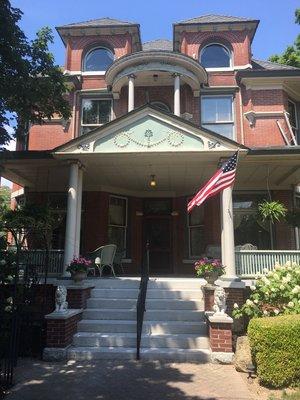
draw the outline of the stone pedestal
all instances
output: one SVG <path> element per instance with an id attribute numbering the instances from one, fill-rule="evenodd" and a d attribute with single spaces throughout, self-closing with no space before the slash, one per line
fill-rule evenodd
<path id="1" fill-rule="evenodd" d="M 232 363 L 233 353 L 232 330 L 233 324 L 233 319 L 226 314 L 219 315 L 208 312 L 210 313 L 206 313 L 208 327 L 209 339 L 212 352 L 212 359 L 219 362 L 226 363 Z"/>
<path id="2" fill-rule="evenodd" d="M 53 312 L 45 316 L 47 322 L 46 335 L 46 347 L 43 352 L 43 359 L 49 361 L 56 361 L 65 359 L 68 346 L 72 343 L 73 336 L 77 331 L 77 326 L 78 322 L 82 319 L 82 309 L 69 309 L 64 312 Z"/>

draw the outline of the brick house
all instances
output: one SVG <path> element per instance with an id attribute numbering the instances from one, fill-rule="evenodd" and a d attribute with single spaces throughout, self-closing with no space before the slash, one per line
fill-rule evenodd
<path id="1" fill-rule="evenodd" d="M 64 251 L 64 266 L 75 255 L 87 253 L 104 244 L 115 243 L 124 253 L 124 268 L 128 274 L 138 274 L 146 242 L 150 241 L 150 274 L 176 275 L 193 275 L 193 261 L 211 249 L 222 254 L 228 277 L 240 272 L 251 273 L 258 262 L 275 261 L 279 250 L 288 257 L 299 255 L 299 232 L 285 223 L 279 223 L 274 226 L 257 222 L 255 216 L 258 203 L 269 196 L 284 203 L 290 210 L 300 206 L 300 146 L 300 69 L 251 58 L 251 46 L 259 21 L 246 18 L 207 15 L 173 24 L 173 41 L 160 39 L 142 44 L 139 24 L 105 18 L 62 26 L 57 28 L 66 50 L 65 72 L 72 88 L 69 95 L 73 118 L 66 122 L 56 117 L 42 125 L 32 126 L 25 144 L 18 144 L 18 151 L 0 154 L 1 176 L 14 181 L 13 198 L 17 204 L 26 196 L 26 201 L 37 204 L 48 203 L 64 216 L 64 223 L 53 233 L 52 249 Z M 230 156 L 240 148 L 237 178 L 233 191 L 229 188 L 224 195 L 214 197 L 187 216 L 187 201 L 214 173 L 220 161 Z M 240 246 L 250 242 L 255 250 L 241 254 Z"/>

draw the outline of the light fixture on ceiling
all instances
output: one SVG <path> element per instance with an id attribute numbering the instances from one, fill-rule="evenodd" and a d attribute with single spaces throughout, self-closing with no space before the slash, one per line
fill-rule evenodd
<path id="1" fill-rule="evenodd" d="M 153 74 L 153 78 L 154 82 L 157 82 L 158 80 L 158 74 Z"/>
<path id="2" fill-rule="evenodd" d="M 153 174 L 151 175 L 150 176 L 150 186 L 152 187 L 156 187 L 156 178 L 154 174 Z"/>

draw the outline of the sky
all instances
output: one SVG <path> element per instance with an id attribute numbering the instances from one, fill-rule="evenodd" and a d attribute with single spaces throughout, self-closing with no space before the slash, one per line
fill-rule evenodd
<path id="1" fill-rule="evenodd" d="M 105 17 L 109 17 L 139 23 L 143 42 L 160 38 L 172 39 L 172 23 L 206 14 L 216 14 L 249 17 L 261 20 L 252 45 L 253 57 L 259 59 L 267 59 L 270 55 L 284 51 L 287 45 L 293 43 L 300 30 L 298 25 L 294 23 L 294 15 L 295 9 L 300 7 L 300 0 L 193 0 L 172 0 L 168 1 L 158 0 L 46 0 L 11 0 L 12 6 L 21 9 L 24 14 L 20 25 L 29 39 L 33 39 L 35 34 L 41 27 L 48 26 L 54 30 L 54 43 L 50 48 L 55 57 L 56 64 L 64 65 L 65 56 L 63 44 L 54 27 L 74 22 L 78 22 Z M 10 149 L 14 150 L 14 143 L 10 143 Z"/>

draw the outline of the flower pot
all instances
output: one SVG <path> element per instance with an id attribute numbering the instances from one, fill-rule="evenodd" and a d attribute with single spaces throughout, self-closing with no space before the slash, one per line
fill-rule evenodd
<path id="1" fill-rule="evenodd" d="M 86 280 L 87 275 L 87 273 L 85 272 L 78 271 L 80 272 L 76 272 L 72 273 L 72 278 L 75 283 L 76 284 L 80 284 L 85 278 Z"/>
<path id="2" fill-rule="evenodd" d="M 218 273 L 214 271 L 215 272 L 206 273 L 204 276 L 204 278 L 207 282 L 208 283 L 213 285 L 217 279 L 218 279 L 219 275 Z"/>

